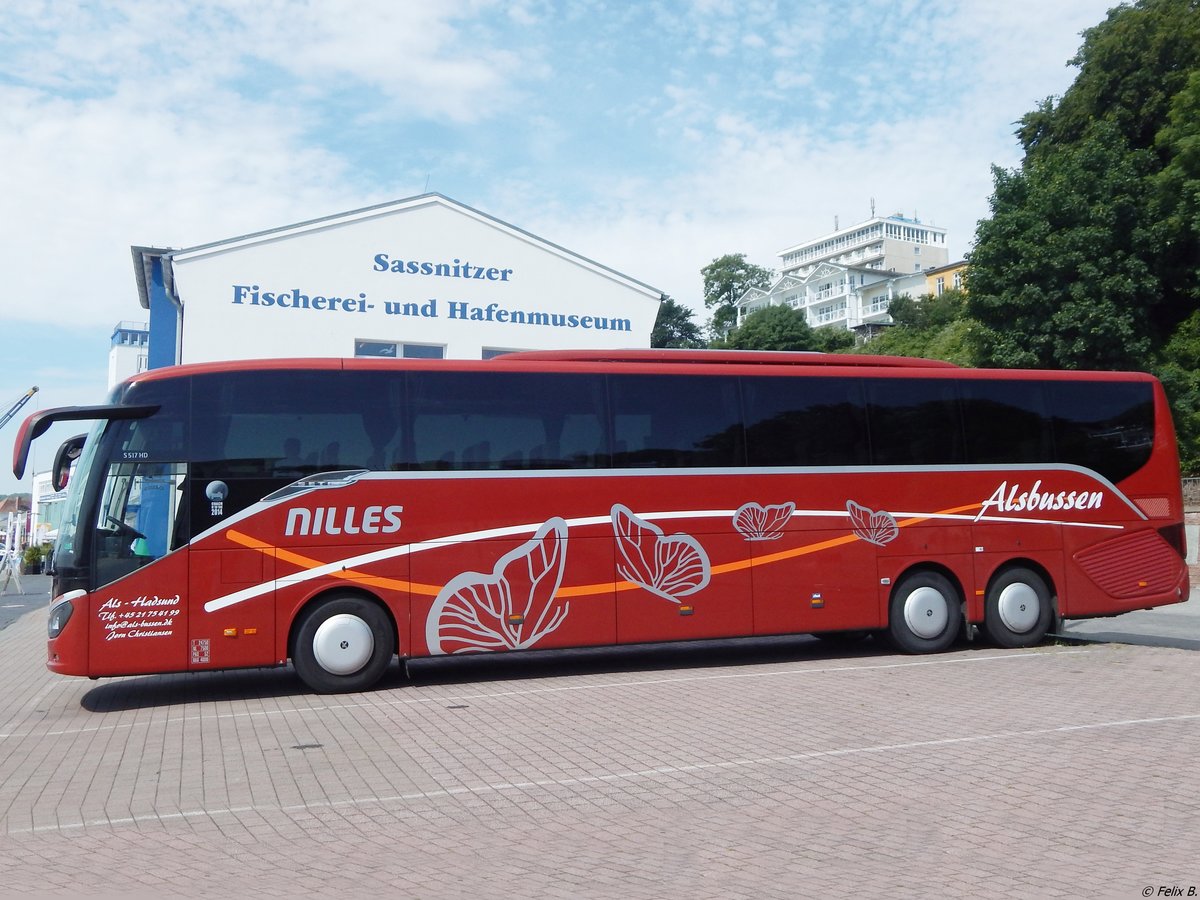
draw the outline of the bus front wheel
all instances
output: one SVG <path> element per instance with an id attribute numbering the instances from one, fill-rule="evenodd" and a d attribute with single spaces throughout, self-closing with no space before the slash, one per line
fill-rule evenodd
<path id="1" fill-rule="evenodd" d="M 1050 593 L 1045 582 L 1039 575 L 1027 568 L 1015 567 L 1002 572 L 991 584 L 986 595 L 984 629 L 990 640 L 1001 648 L 1018 648 L 1034 646 L 1043 641 L 1051 626 L 1052 608 Z"/>
<path id="2" fill-rule="evenodd" d="M 939 652 L 950 647 L 958 637 L 962 626 L 961 604 L 957 590 L 948 578 L 938 572 L 922 571 L 904 577 L 893 592 L 889 607 L 888 637 L 896 648 L 907 653 L 928 653 Z"/>
<path id="3" fill-rule="evenodd" d="M 395 635 L 389 617 L 379 605 L 361 597 L 341 596 L 322 601 L 305 610 L 297 622 L 293 651 L 293 661 L 297 674 L 303 683 L 317 692 L 330 693 L 361 691 L 373 686 L 384 674 L 395 652 Z"/>

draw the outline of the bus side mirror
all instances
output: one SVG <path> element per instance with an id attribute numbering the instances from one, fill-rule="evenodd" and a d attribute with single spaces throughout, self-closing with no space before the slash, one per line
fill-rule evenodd
<path id="1" fill-rule="evenodd" d="M 62 491 L 67 485 L 70 475 L 71 466 L 80 457 L 87 434 L 80 434 L 66 440 L 59 448 L 54 458 L 51 475 L 52 488 L 56 491 Z"/>

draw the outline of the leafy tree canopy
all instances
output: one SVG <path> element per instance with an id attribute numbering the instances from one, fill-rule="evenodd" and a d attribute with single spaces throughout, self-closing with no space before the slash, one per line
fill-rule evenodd
<path id="1" fill-rule="evenodd" d="M 1116 6 L 1101 23 L 1085 31 L 1082 47 L 1069 64 L 1080 67 L 1079 75 L 1057 104 L 1050 98 L 1022 119 L 1018 134 L 1027 155 L 1034 155 L 1082 140 L 1095 122 L 1104 121 L 1114 125 L 1125 143 L 1135 149 L 1152 148 L 1174 98 L 1200 64 L 1200 9 L 1194 0 L 1140 0 L 1136 4 Z"/>
<path id="2" fill-rule="evenodd" d="M 866 353 L 939 359 L 967 366 L 975 364 L 975 356 L 971 344 L 971 337 L 978 324 L 965 316 L 966 294 L 960 290 L 951 289 L 938 296 L 929 293 L 914 299 L 906 295 L 896 298 L 889 307 L 889 312 L 895 324 L 865 346 Z"/>
<path id="3" fill-rule="evenodd" d="M 691 310 L 666 296 L 661 303 L 651 337 L 651 348 L 701 348 L 705 346 L 699 327 L 692 319 L 694 314 Z"/>
<path id="4" fill-rule="evenodd" d="M 1197 186 L 1200 182 L 1194 151 L 1200 105 L 1200 9 L 1195 0 L 1141 0 L 1113 9 L 1104 22 L 1085 32 L 1083 45 L 1073 62 L 1081 68 L 1076 80 L 1060 100 L 1048 99 L 1022 120 L 1018 134 L 1026 153 L 1018 170 L 993 169 L 992 217 L 980 223 L 970 260 L 971 290 L 966 312 L 980 323 L 970 336 L 982 364 L 1066 368 L 1146 367 L 1197 303 L 1200 268 Z"/>
<path id="5" fill-rule="evenodd" d="M 769 287 L 773 274 L 772 270 L 748 262 L 743 253 L 725 255 L 715 259 L 701 270 L 703 280 L 704 300 L 706 308 L 713 310 L 710 329 L 714 337 L 720 337 L 736 324 L 737 318 L 736 302 L 747 289 Z"/>
<path id="6" fill-rule="evenodd" d="M 1200 309 L 1181 324 L 1164 349 L 1163 360 L 1157 372 L 1170 398 L 1182 464 L 1186 472 L 1200 471 Z"/>
<path id="7" fill-rule="evenodd" d="M 1015 173 L 994 169 L 993 217 L 978 224 L 976 249 L 971 253 L 971 287 L 966 312 L 982 324 L 977 343 L 981 361 L 989 365 L 1057 368 L 1121 368 L 1142 362 L 1152 343 L 1150 309 L 1166 300 L 1152 263 L 1154 230 L 1143 214 L 1148 199 L 1150 158 L 1147 151 L 1130 151 L 1112 125 L 1100 123 L 1080 142 L 1040 156 Z"/>
<path id="8" fill-rule="evenodd" d="M 728 349 L 793 351 L 815 350 L 815 340 L 813 330 L 807 323 L 803 313 L 788 306 L 771 306 L 756 311 L 748 316 L 741 326 L 731 331 L 723 341 L 714 342 L 712 346 Z"/>
<path id="9" fill-rule="evenodd" d="M 1156 220 L 1156 244 L 1159 249 L 1158 270 L 1161 280 L 1176 289 L 1175 305 L 1179 313 L 1200 307 L 1200 170 L 1200 66 L 1190 74 L 1186 86 L 1172 99 L 1168 122 L 1160 131 L 1156 139 L 1156 151 L 1165 163 L 1153 182 L 1152 213 Z"/>
<path id="10" fill-rule="evenodd" d="M 812 345 L 810 349 L 822 352 L 833 353 L 854 351 L 856 344 L 856 339 L 853 333 L 844 327 L 837 325 L 830 325 L 812 329 Z"/>
<path id="11" fill-rule="evenodd" d="M 940 296 L 928 293 L 916 298 L 906 295 L 897 296 L 889 306 L 888 312 L 896 326 L 920 329 L 941 328 L 962 317 L 965 310 L 965 293 L 958 289 L 950 289 L 943 292 Z"/>

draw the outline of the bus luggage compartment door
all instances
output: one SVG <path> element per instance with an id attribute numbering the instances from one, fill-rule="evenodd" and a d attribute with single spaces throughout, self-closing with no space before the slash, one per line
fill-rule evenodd
<path id="1" fill-rule="evenodd" d="M 194 598 L 191 604 L 188 649 L 188 668 L 195 670 L 270 665 L 280 662 L 275 653 L 275 550 L 225 548 L 191 549 L 189 596 Z"/>

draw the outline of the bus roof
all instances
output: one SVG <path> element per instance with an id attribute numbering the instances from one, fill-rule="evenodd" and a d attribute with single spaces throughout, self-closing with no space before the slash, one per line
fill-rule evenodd
<path id="1" fill-rule="evenodd" d="M 554 350 L 518 351 L 494 357 L 495 361 L 512 360 L 625 363 L 684 363 L 791 366 L 849 366 L 927 368 L 959 368 L 954 363 L 931 359 L 850 354 L 834 354 L 812 351 L 711 350 L 703 349 L 620 349 L 616 350 Z"/>
<path id="2" fill-rule="evenodd" d="M 919 370 L 964 370 L 952 363 L 932 359 L 810 352 L 663 349 L 620 349 L 616 350 L 558 350 L 514 351 L 483 360 L 444 359 L 341 358 L 336 357 L 247 359 L 190 363 L 145 371 L 129 378 L 129 382 L 141 382 L 208 373 L 260 370 L 308 370 L 391 369 L 434 370 L 444 367 L 484 369 L 511 364 L 532 364 L 536 366 L 555 363 L 587 365 L 622 364 L 637 365 L 740 366 L 876 368 Z"/>
<path id="3" fill-rule="evenodd" d="M 1137 372 L 1012 369 L 973 369 L 933 359 L 810 352 L 659 349 L 627 349 L 623 350 L 563 350 L 515 351 L 484 360 L 446 359 L 405 359 L 364 357 L 274 358 L 197 362 L 148 370 L 127 378 L 125 385 L 199 375 L 259 371 L 427 371 L 450 370 L 468 371 L 539 370 L 543 367 L 575 372 L 605 370 L 610 372 L 627 365 L 630 371 L 660 370 L 675 365 L 712 376 L 724 368 L 773 370 L 778 375 L 790 368 L 794 374 L 885 375 L 943 378 L 948 377 L 1030 379 L 1057 381 L 1090 380 L 1112 381 L 1155 380 L 1151 375 Z"/>

